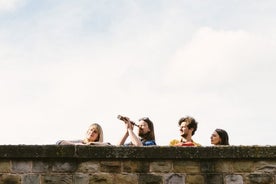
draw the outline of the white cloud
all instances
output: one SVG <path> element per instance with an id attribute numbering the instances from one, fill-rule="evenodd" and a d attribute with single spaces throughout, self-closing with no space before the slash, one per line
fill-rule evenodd
<path id="1" fill-rule="evenodd" d="M 61 138 L 71 139 L 81 137 L 90 123 L 99 122 L 104 128 L 106 140 L 115 144 L 123 132 L 124 125 L 115 117 L 121 113 L 135 120 L 143 116 L 149 116 L 155 123 L 157 142 L 162 145 L 167 145 L 170 139 L 178 137 L 177 121 L 183 115 L 193 115 L 199 122 L 199 129 L 194 139 L 205 145 L 209 145 L 209 137 L 215 127 L 225 128 L 230 131 L 232 144 L 251 144 L 255 142 L 261 144 L 261 140 L 246 138 L 240 141 L 247 126 L 258 127 L 257 123 L 264 117 L 263 121 L 274 122 L 273 107 L 276 103 L 274 98 L 275 68 L 275 34 L 264 35 L 256 30 L 246 29 L 225 29 L 214 26 L 203 27 L 197 18 L 203 17 L 192 11 L 183 12 L 176 5 L 152 11 L 133 1 L 124 5 L 122 9 L 108 8 L 103 4 L 101 10 L 96 10 L 97 4 L 68 3 L 58 3 L 36 12 L 22 21 L 14 20 L 14 22 L 2 25 L 0 36 L 0 83 L 2 87 L 0 92 L 1 108 L 1 122 L 5 122 L 6 131 L 1 136 L 1 143 L 20 143 L 52 143 Z M 262 139 L 272 134 L 268 130 Z M 208 15 L 207 8 L 203 15 Z M 211 19 L 210 24 L 217 21 Z"/>
<path id="2" fill-rule="evenodd" d="M 17 9 L 24 1 L 25 0 L 0 0 L 0 11 L 13 11 Z"/>
<path id="3" fill-rule="evenodd" d="M 194 35 L 192 40 L 183 47 L 178 49 L 168 65 L 168 70 L 166 80 L 167 85 L 177 85 L 180 83 L 187 85 L 197 86 L 197 85 L 202 87 L 207 80 L 209 85 L 218 85 L 223 87 L 224 84 L 231 84 L 233 80 L 240 79 L 249 68 L 254 71 L 258 70 L 258 67 L 261 62 L 269 64 L 273 64 L 270 58 L 275 58 L 276 54 L 274 54 L 273 49 L 275 46 L 275 39 L 274 41 L 269 38 L 242 31 L 214 30 L 210 28 L 200 28 Z"/>

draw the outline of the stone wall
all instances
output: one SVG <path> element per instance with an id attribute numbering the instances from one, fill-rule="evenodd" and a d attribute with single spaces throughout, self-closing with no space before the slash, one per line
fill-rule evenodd
<path id="1" fill-rule="evenodd" d="M 202 184 L 276 184 L 276 146 L 233 146 L 211 147 L 118 147 L 112 146 L 102 147 L 98 146 L 44 145 L 2 145 L 0 148 L 0 184 L 91 184 L 95 183 L 100 184 Z"/>

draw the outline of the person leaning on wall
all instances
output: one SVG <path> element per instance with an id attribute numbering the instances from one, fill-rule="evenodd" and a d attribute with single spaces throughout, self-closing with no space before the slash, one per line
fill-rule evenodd
<path id="1" fill-rule="evenodd" d="M 128 117 L 123 117 L 121 116 L 120 120 L 124 121 L 126 130 L 125 131 L 124 135 L 123 135 L 118 144 L 118 145 L 133 146 L 152 146 L 156 145 L 155 139 L 154 128 L 153 122 L 147 117 L 146 117 L 139 119 L 139 121 L 138 125 L 131 121 L 130 120 Z M 134 133 L 133 128 L 134 130 L 134 126 L 137 126 L 138 128 L 138 136 Z M 125 144 L 125 141 L 126 141 L 129 137 L 131 142 Z"/>
<path id="2" fill-rule="evenodd" d="M 180 134 L 181 137 L 180 140 L 172 139 L 174 140 L 170 141 L 170 144 L 168 145 L 173 146 L 201 146 L 201 145 L 193 141 L 192 137 L 195 133 L 197 129 L 198 122 L 192 117 L 188 116 L 184 117 L 182 117 L 178 122 Z"/>
<path id="3" fill-rule="evenodd" d="M 215 130 L 212 134 L 210 140 L 211 138 L 211 144 L 216 145 L 229 145 L 229 138 L 228 134 L 225 130 L 221 129 L 215 129 Z"/>
<path id="4" fill-rule="evenodd" d="M 95 123 L 94 123 L 90 125 L 86 133 L 86 135 L 84 139 L 74 140 L 60 140 L 55 144 L 62 145 L 97 145 L 101 146 L 110 145 L 110 143 L 103 142 L 103 132 L 102 128 L 99 124 Z"/>

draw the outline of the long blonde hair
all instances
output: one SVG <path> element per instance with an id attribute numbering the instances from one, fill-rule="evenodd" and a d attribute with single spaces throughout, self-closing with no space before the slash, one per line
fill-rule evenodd
<path id="1" fill-rule="evenodd" d="M 95 123 L 94 123 L 90 125 L 87 131 L 87 133 L 90 129 L 95 128 L 98 132 L 98 136 L 96 141 L 94 142 L 103 142 L 103 132 L 102 128 L 99 124 Z M 86 137 L 84 140 L 84 143 L 86 143 L 90 142 Z"/>

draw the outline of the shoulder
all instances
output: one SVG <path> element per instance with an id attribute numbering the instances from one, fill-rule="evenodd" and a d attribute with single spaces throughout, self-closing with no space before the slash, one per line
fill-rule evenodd
<path id="1" fill-rule="evenodd" d="M 67 145 L 78 144 L 82 144 L 83 142 L 83 140 L 60 140 L 55 143 L 58 145 Z"/>
<path id="2" fill-rule="evenodd" d="M 194 146 L 200 146 L 202 145 L 193 141 Z"/>
<path id="3" fill-rule="evenodd" d="M 176 139 L 174 139 L 170 141 L 169 146 L 174 146 L 180 143 L 180 141 Z"/>
<path id="4" fill-rule="evenodd" d="M 153 140 L 147 140 L 149 141 L 144 141 L 143 144 L 145 146 L 157 145 L 155 144 L 157 143 Z"/>

